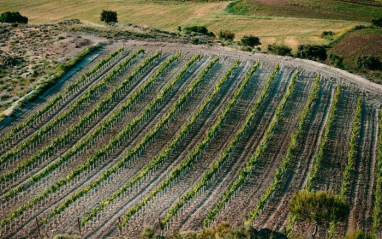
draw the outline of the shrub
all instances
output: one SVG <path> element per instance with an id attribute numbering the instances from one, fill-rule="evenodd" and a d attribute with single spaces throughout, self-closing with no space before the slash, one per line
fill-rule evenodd
<path id="1" fill-rule="evenodd" d="M 252 52 L 253 48 L 249 46 L 244 46 L 242 47 L 241 48 L 242 51 Z"/>
<path id="2" fill-rule="evenodd" d="M 327 55 L 326 51 L 325 46 L 309 45 L 301 45 L 298 47 L 298 51 L 296 55 L 297 57 L 311 60 L 320 61 L 324 61 L 327 59 Z"/>
<path id="3" fill-rule="evenodd" d="M 100 20 L 108 24 L 113 23 L 117 23 L 118 21 L 117 16 L 117 12 L 113 11 L 111 11 L 103 10 L 101 14 Z"/>
<path id="4" fill-rule="evenodd" d="M 362 56 L 358 57 L 356 62 L 357 66 L 358 69 L 362 69 L 375 70 L 381 69 L 382 67 L 381 61 L 375 56 L 370 55 L 366 56 Z"/>
<path id="5" fill-rule="evenodd" d="M 319 226 L 328 227 L 331 222 L 335 220 L 335 222 L 344 220 L 347 216 L 349 212 L 349 205 L 342 199 L 338 196 L 334 195 L 333 191 L 311 191 L 303 190 L 293 195 L 290 201 L 289 206 L 289 210 L 293 216 L 297 216 L 298 220 L 304 220 L 308 222 L 314 222 L 316 227 Z"/>
<path id="6" fill-rule="evenodd" d="M 268 51 L 272 53 L 273 54 L 284 56 L 289 56 L 293 55 L 291 53 L 292 49 L 284 45 L 278 45 L 276 43 L 268 45 Z"/>
<path id="7" fill-rule="evenodd" d="M 199 39 L 197 38 L 192 38 L 191 43 L 195 45 L 198 45 L 199 43 Z"/>
<path id="8" fill-rule="evenodd" d="M 368 232 L 358 230 L 354 232 L 345 236 L 343 239 L 372 239 L 374 238 L 372 234 Z"/>
<path id="9" fill-rule="evenodd" d="M 248 35 L 250 36 L 244 36 L 241 40 L 241 44 L 245 46 L 249 46 L 253 48 L 254 47 L 260 45 L 261 45 L 260 40 L 259 38 L 252 35 Z"/>
<path id="10" fill-rule="evenodd" d="M 381 28 L 382 26 L 382 17 L 380 17 L 376 19 L 372 19 L 372 21 L 371 21 L 373 26 Z"/>
<path id="11" fill-rule="evenodd" d="M 28 22 L 28 18 L 24 16 L 23 16 L 18 12 L 9 12 L 9 11 L 1 14 L 0 18 L 0 22 L 5 23 L 22 23 L 27 24 Z"/>
<path id="12" fill-rule="evenodd" d="M 324 31 L 323 33 L 322 31 L 321 38 L 332 38 L 334 36 L 334 32 L 330 31 Z"/>
<path id="13" fill-rule="evenodd" d="M 218 35 L 220 39 L 222 39 L 226 40 L 231 41 L 235 38 L 235 34 L 232 32 L 228 30 L 220 30 L 219 34 Z"/>
<path id="14" fill-rule="evenodd" d="M 344 58 L 337 55 L 331 54 L 329 54 L 329 64 L 334 66 L 335 67 L 340 68 L 344 68 L 343 62 Z"/>
<path id="15" fill-rule="evenodd" d="M 208 29 L 204 26 L 189 26 L 191 27 L 187 27 L 182 30 L 187 34 L 194 32 L 206 35 L 208 34 Z"/>
<path id="16" fill-rule="evenodd" d="M 153 238 L 155 233 L 153 229 L 150 227 L 145 227 L 140 236 L 140 239 L 149 239 Z"/>

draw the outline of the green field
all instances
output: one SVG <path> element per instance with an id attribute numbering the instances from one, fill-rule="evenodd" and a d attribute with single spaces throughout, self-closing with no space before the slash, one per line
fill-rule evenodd
<path id="1" fill-rule="evenodd" d="M 174 31 L 180 26 L 201 25 L 207 26 L 208 29 L 216 33 L 222 29 L 230 30 L 236 34 L 237 41 L 244 35 L 252 34 L 260 37 L 263 46 L 276 42 L 285 44 L 295 48 L 300 44 L 314 43 L 315 44 L 327 44 L 328 40 L 320 38 L 322 31 L 332 31 L 338 33 L 343 32 L 355 25 L 362 24 L 367 24 L 366 18 L 361 18 L 354 20 L 315 19 L 311 18 L 297 18 L 300 16 L 285 16 L 278 14 L 275 10 L 275 15 L 280 15 L 271 17 L 266 13 L 245 16 L 243 15 L 236 15 L 227 13 L 226 8 L 229 2 L 199 3 L 156 2 L 133 0 L 108 0 L 104 1 L 92 0 L 64 0 L 60 1 L 54 0 L 36 0 L 32 1 L 12 0 L 0 0 L 1 11 L 18 11 L 30 18 L 30 23 L 48 23 L 60 21 L 64 19 L 77 18 L 90 24 L 95 23 L 101 23 L 98 16 L 103 9 L 113 10 L 117 10 L 120 23 L 130 23 L 149 26 L 156 28 Z"/>
<path id="2" fill-rule="evenodd" d="M 322 19 L 330 19 L 356 21 L 369 21 L 374 18 L 382 16 L 382 1 L 378 0 L 371 1 L 367 0 L 364 1 L 360 0 L 357 1 L 371 4 L 375 4 L 376 6 L 358 4 L 353 2 L 358 0 L 352 0 L 348 2 L 329 0 L 242 0 L 234 2 L 227 7 L 227 12 L 232 14 L 247 15 L 277 16 Z"/>

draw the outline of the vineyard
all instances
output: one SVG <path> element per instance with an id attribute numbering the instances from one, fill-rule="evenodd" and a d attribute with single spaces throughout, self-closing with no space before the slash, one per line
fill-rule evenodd
<path id="1" fill-rule="evenodd" d="M 124 236 L 137 237 L 145 225 L 152 226 L 157 234 L 169 234 L 175 231 L 199 230 L 226 221 L 233 225 L 251 224 L 258 228 L 268 228 L 288 234 L 308 236 L 314 225 L 299 222 L 288 213 L 288 204 L 293 194 L 301 190 L 331 190 L 350 204 L 350 214 L 345 222 L 331 224 L 329 235 L 340 236 L 356 229 L 364 229 L 378 235 L 382 229 L 382 87 L 366 81 L 356 76 L 308 61 L 223 50 L 218 48 L 135 42 L 124 44 L 120 49 L 104 54 L 72 77 L 65 87 L 46 96 L 46 102 L 27 109 L 9 125 L 2 125 L 0 132 L 0 238 L 49 237 L 59 234 L 80 235 L 85 238 L 100 238 Z"/>

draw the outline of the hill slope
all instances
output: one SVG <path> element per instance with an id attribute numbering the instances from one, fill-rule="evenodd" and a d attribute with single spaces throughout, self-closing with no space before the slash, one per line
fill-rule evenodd
<path id="1" fill-rule="evenodd" d="M 332 189 L 338 195 L 342 190 L 351 207 L 351 213 L 346 222 L 335 227 L 335 234 L 342 235 L 355 228 L 372 229 L 375 222 L 379 231 L 382 226 L 373 215 L 375 203 L 380 202 L 373 197 L 380 186 L 376 182 L 381 175 L 377 168 L 381 158 L 378 140 L 381 134 L 379 127 L 382 98 L 382 87 L 340 70 L 310 61 L 257 54 L 250 54 L 223 49 L 185 45 L 129 41 L 121 52 L 101 64 L 85 79 L 71 78 L 67 90 L 47 96 L 49 103 L 61 93 L 61 100 L 32 108 L 1 132 L 0 156 L 1 186 L 1 235 L 5 238 L 30 236 L 37 237 L 36 219 L 41 233 L 46 236 L 62 233 L 78 234 L 80 222 L 82 235 L 87 238 L 101 238 L 120 235 L 137 236 L 145 225 L 154 225 L 155 232 L 160 233 L 159 218 L 166 234 L 178 230 L 198 229 L 202 220 L 206 227 L 225 220 L 235 225 L 249 219 L 256 227 L 267 227 L 281 231 L 290 226 L 286 205 L 294 192 L 307 187 L 318 190 Z M 304 224 L 296 224 L 294 233 L 308 234 L 311 229 Z M 343 177 L 345 172 L 352 174 L 346 181 L 353 187 L 344 188 Z M 345 166 L 354 161 L 353 171 L 345 171 Z M 359 119 L 361 124 L 352 124 Z"/>

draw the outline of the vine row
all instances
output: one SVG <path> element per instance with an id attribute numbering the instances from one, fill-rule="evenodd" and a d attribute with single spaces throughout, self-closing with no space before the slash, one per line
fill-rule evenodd
<path id="1" fill-rule="evenodd" d="M 204 187 L 209 184 L 209 183 L 213 177 L 226 160 L 229 158 L 237 143 L 245 132 L 246 128 L 247 128 L 250 121 L 256 113 L 258 108 L 270 86 L 274 77 L 270 77 L 264 88 L 264 89 L 259 97 L 256 101 L 253 108 L 250 111 L 250 112 L 246 118 L 245 122 L 236 134 L 234 138 L 230 142 L 228 146 L 218 160 L 215 161 L 211 166 L 209 171 L 205 174 L 197 184 L 190 189 L 187 193 L 182 196 L 180 201 L 176 202 L 168 211 L 165 218 L 161 222 L 161 227 L 163 228 L 169 222 L 172 217 L 176 215 L 181 208 L 189 201 Z M 257 70 L 259 63 L 258 63 L 252 67 L 252 68 L 247 74 L 241 86 L 239 91 L 234 93 L 240 94 L 244 89 L 254 72 Z M 278 68 L 277 66 L 276 72 Z"/>
<path id="2" fill-rule="evenodd" d="M 171 142 L 165 149 L 161 151 L 159 155 L 155 157 L 150 163 L 146 165 L 145 169 L 140 172 L 137 176 L 130 180 L 128 184 L 122 187 L 110 197 L 102 202 L 98 207 L 93 209 L 83 220 L 82 218 L 81 224 L 84 225 L 98 214 L 99 211 L 103 210 L 103 208 L 120 196 L 135 185 L 147 175 L 154 170 L 174 151 L 181 141 L 188 133 L 210 103 L 214 97 L 219 91 L 222 85 L 227 78 L 223 77 L 217 84 L 214 90 L 208 97 L 191 118 L 186 124 L 182 126 L 181 130 L 177 134 Z"/>
<path id="3" fill-rule="evenodd" d="M 209 210 L 203 222 L 204 226 L 209 226 L 215 219 L 217 214 L 222 210 L 224 206 L 231 198 L 234 193 L 241 188 L 247 178 L 253 170 L 259 159 L 263 154 L 278 122 L 281 117 L 282 111 L 294 88 L 295 82 L 298 76 L 299 72 L 296 72 L 291 81 L 289 85 L 287 93 L 284 96 L 281 103 L 277 107 L 275 115 L 270 124 L 267 130 L 261 143 L 251 158 L 247 162 L 242 170 L 238 174 L 237 178 L 229 187 L 223 194 L 222 198 L 218 202 L 213 210 Z M 275 70 L 273 74 L 277 74 Z"/>
<path id="4" fill-rule="evenodd" d="M 299 116 L 299 122 L 298 127 L 292 135 L 291 138 L 290 143 L 288 147 L 286 155 L 282 161 L 281 166 L 276 172 L 272 182 L 265 192 L 261 197 L 257 203 L 256 208 L 250 212 L 250 218 L 246 221 L 250 223 L 254 220 L 260 215 L 260 213 L 266 205 L 268 201 L 272 196 L 273 193 L 280 189 L 280 186 L 285 175 L 287 168 L 293 161 L 293 155 L 297 148 L 297 143 L 298 139 L 302 132 L 305 121 L 309 115 L 312 104 L 318 99 L 319 89 L 320 76 L 317 76 L 314 85 L 313 89 L 309 96 L 308 100 Z"/>
<path id="5" fill-rule="evenodd" d="M 234 96 L 228 103 L 224 109 L 218 117 L 218 118 L 214 124 L 206 134 L 203 140 L 197 145 L 183 162 L 169 173 L 169 177 L 156 188 L 147 196 L 143 200 L 127 211 L 121 223 L 119 223 L 119 227 L 122 228 L 129 222 L 130 218 L 134 215 L 143 207 L 149 203 L 159 192 L 164 191 L 168 187 L 170 187 L 172 182 L 177 178 L 197 160 L 197 158 L 207 146 L 211 139 L 213 139 L 218 130 L 220 129 L 221 125 L 237 100 L 239 98 L 239 94 L 237 92 L 241 91 L 241 87 L 235 91 Z M 238 59 L 227 72 L 219 82 L 219 85 L 221 85 L 223 80 L 225 81 L 238 66 L 240 62 Z"/>

